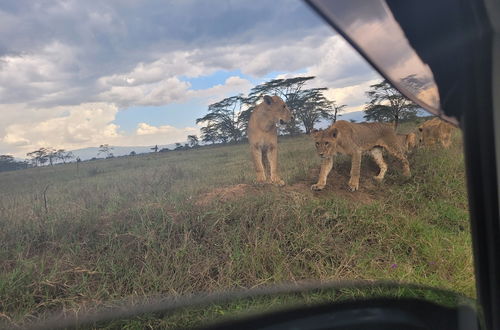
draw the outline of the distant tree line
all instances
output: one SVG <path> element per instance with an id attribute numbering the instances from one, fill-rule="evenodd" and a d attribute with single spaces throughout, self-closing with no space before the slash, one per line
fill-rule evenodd
<path id="1" fill-rule="evenodd" d="M 63 149 L 56 149 L 48 147 L 43 147 L 31 152 L 26 154 L 28 158 L 26 161 L 16 161 L 12 155 L 0 155 L 0 171 L 7 171 L 20 169 L 24 169 L 29 167 L 33 167 L 42 166 L 46 164 L 53 165 L 58 162 L 66 163 L 74 158 L 73 152 L 68 152 Z"/>
<path id="2" fill-rule="evenodd" d="M 14 157 L 11 155 L 0 155 L 0 172 L 7 171 L 17 170 L 26 168 L 28 167 L 28 163 L 24 161 L 16 161 Z"/>
<path id="3" fill-rule="evenodd" d="M 31 165 L 36 167 L 41 166 L 47 163 L 51 165 L 58 161 L 62 161 L 64 164 L 74 158 L 73 152 L 68 152 L 63 149 L 56 149 L 48 147 L 43 147 L 31 152 L 26 154 L 29 158 Z"/>

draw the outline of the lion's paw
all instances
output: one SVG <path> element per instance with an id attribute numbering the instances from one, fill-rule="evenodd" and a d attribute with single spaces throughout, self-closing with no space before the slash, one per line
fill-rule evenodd
<path id="1" fill-rule="evenodd" d="M 263 185 L 267 184 L 267 181 L 265 180 L 258 180 L 258 179 L 254 181 L 254 184 L 259 185 Z"/>
<path id="2" fill-rule="evenodd" d="M 272 181 L 272 183 L 278 186 L 284 186 L 285 184 L 284 180 L 280 179 L 276 179 Z"/>
<path id="3" fill-rule="evenodd" d="M 359 183 L 354 184 L 350 182 L 348 184 L 348 190 L 352 192 L 354 192 L 358 190 L 359 188 Z"/>
<path id="4" fill-rule="evenodd" d="M 315 184 L 314 184 L 311 186 L 311 190 L 316 191 L 320 191 L 324 189 L 325 185 Z"/>

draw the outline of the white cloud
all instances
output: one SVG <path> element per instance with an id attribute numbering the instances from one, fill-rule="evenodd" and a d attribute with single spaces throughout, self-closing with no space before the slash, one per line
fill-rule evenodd
<path id="1" fill-rule="evenodd" d="M 175 127 L 167 125 L 163 126 L 155 126 L 149 125 L 145 123 L 139 123 L 137 127 L 136 134 L 139 135 L 146 135 L 157 134 L 161 132 L 167 132 L 172 130 L 176 128 Z"/>
<path id="2" fill-rule="evenodd" d="M 238 76 L 231 76 L 225 80 L 224 84 L 216 85 L 206 89 L 198 90 L 191 90 L 189 96 L 195 98 L 204 99 L 206 105 L 219 101 L 224 98 L 239 94 L 247 94 L 254 85 L 249 81 Z"/>
<path id="3" fill-rule="evenodd" d="M 188 127 L 180 128 L 169 125 L 156 126 L 143 123 L 139 123 L 136 130 L 131 133 L 121 132 L 119 126 L 113 123 L 119 108 L 112 104 L 102 103 L 88 103 L 76 106 L 58 107 L 38 110 L 46 115 L 47 117 L 38 121 L 12 124 L 6 126 L 3 135 L 0 139 L 0 154 L 12 154 L 21 158 L 25 157 L 26 153 L 42 147 L 49 147 L 62 148 L 68 150 L 100 145 L 105 143 L 116 146 L 148 145 L 159 144 L 170 144 L 176 142 L 186 141 L 186 136 L 192 134 L 199 135 L 199 127 Z M 53 117 L 54 113 L 59 116 Z"/>
<path id="4" fill-rule="evenodd" d="M 42 112 L 46 114 L 46 117 L 37 121 L 9 124 L 4 130 L 4 135 L 1 141 L 0 149 L 4 149 L 8 152 L 15 152 L 16 155 L 20 156 L 37 148 L 51 146 L 59 148 L 71 149 L 76 148 L 84 144 L 89 145 L 103 143 L 107 143 L 102 141 L 115 138 L 119 135 L 117 126 L 112 123 L 118 110 L 116 106 L 102 103 L 89 103 L 76 106 L 62 107 L 57 107 L 50 109 L 41 109 Z"/>
<path id="5" fill-rule="evenodd" d="M 135 144 L 140 141 L 143 145 L 158 144 L 168 144 L 185 141 L 187 140 L 187 135 L 198 135 L 200 130 L 196 127 L 189 127 L 179 128 L 172 126 L 168 125 L 156 126 L 150 125 L 146 123 L 139 123 L 135 132 L 135 134 L 124 138 L 123 144 L 126 141 L 130 141 L 134 140 Z"/>
<path id="6" fill-rule="evenodd" d="M 115 103 L 121 107 L 126 107 L 139 105 L 148 106 L 157 106 L 186 100 L 186 95 L 190 85 L 186 82 L 180 80 L 176 77 L 172 77 L 155 82 L 141 85 L 121 86 L 122 85 L 113 86 L 108 90 L 99 94 L 97 97 L 100 101 L 110 102 Z"/>
<path id="7" fill-rule="evenodd" d="M 177 76 L 196 77 L 202 75 L 206 75 L 214 71 L 216 68 L 207 68 L 199 65 L 189 58 L 200 51 L 198 49 L 193 51 L 177 51 L 161 54 L 159 59 L 147 63 L 142 61 L 136 65 L 132 71 L 124 74 L 114 74 L 109 76 L 105 76 L 98 79 L 98 85 L 104 88 L 108 88 L 114 86 L 136 86 L 146 84 L 156 83 L 165 79 Z"/>
<path id="8" fill-rule="evenodd" d="M 366 81 L 359 84 L 338 88 L 332 88 L 326 91 L 325 94 L 328 99 L 335 100 L 338 105 L 342 105 L 343 104 L 347 105 L 345 112 L 359 111 L 363 109 L 366 102 L 369 102 L 365 92 L 369 90 L 369 86 L 378 82 L 379 82 L 379 79 L 375 79 L 373 80 Z"/>

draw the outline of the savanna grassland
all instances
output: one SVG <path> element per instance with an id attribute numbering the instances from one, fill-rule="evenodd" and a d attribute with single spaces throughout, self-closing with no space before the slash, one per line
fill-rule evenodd
<path id="1" fill-rule="evenodd" d="M 338 157 L 326 188 L 321 192 L 313 192 L 308 188 L 317 180 L 319 161 L 309 137 L 283 138 L 280 142 L 279 167 L 287 187 L 255 186 L 249 151 L 246 144 L 196 148 L 191 150 L 133 156 L 0 173 L 0 322 L 11 325 L 41 317 L 49 311 L 78 311 L 119 299 L 157 294 L 176 295 L 247 288 L 310 279 L 329 280 L 385 279 L 414 283 L 451 290 L 470 297 L 475 296 L 461 138 L 457 131 L 451 149 L 421 148 L 408 155 L 413 172 L 410 180 L 402 177 L 400 163 L 389 157 L 389 170 L 383 183 L 378 185 L 372 178 L 377 169 L 373 160 L 363 157 L 360 191 L 351 194 L 346 189 L 350 165 L 349 157 Z M 141 323 L 125 323 L 130 328 L 189 325 L 200 317 L 215 318 L 225 312 L 215 309 L 210 312 L 189 314 L 169 320 L 146 319 Z"/>

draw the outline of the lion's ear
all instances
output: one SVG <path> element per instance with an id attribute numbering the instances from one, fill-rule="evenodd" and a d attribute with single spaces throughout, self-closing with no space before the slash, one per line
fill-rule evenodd
<path id="1" fill-rule="evenodd" d="M 336 128 L 335 127 L 332 131 L 332 137 L 335 138 L 337 137 L 338 133 L 338 129 Z"/>
<path id="2" fill-rule="evenodd" d="M 420 126 L 418 129 L 421 133 L 423 130 Z"/>
<path id="3" fill-rule="evenodd" d="M 264 96 L 264 102 L 265 100 L 266 104 L 271 105 L 273 102 L 273 100 L 271 96 L 267 95 Z"/>

